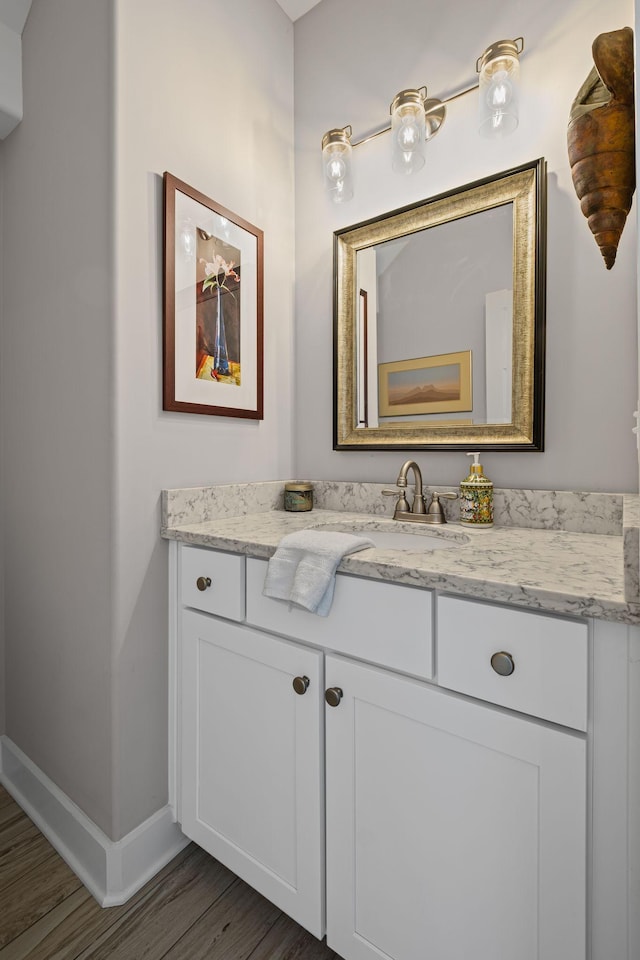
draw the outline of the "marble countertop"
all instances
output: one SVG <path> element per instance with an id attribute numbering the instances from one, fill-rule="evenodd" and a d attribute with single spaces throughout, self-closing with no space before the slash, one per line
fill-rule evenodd
<path id="1" fill-rule="evenodd" d="M 198 520 L 163 508 L 162 536 L 166 538 L 260 558 L 270 558 L 283 535 L 305 528 L 340 523 L 342 530 L 352 524 L 366 536 L 366 529 L 409 530 L 420 536 L 441 536 L 457 542 L 451 549 L 431 551 L 418 549 L 409 551 L 369 548 L 345 558 L 338 569 L 345 573 L 418 586 L 568 615 L 590 617 L 633 624 L 640 624 L 640 603 L 625 600 L 625 578 L 629 589 L 629 562 L 625 563 L 625 527 L 618 535 L 496 525 L 487 529 L 472 529 L 454 522 L 435 528 L 402 523 L 377 515 L 342 510 L 316 509 L 306 513 L 287 513 L 265 502 L 256 511 L 230 517 L 223 510 L 213 518 Z M 638 580 L 634 572 L 632 587 Z"/>

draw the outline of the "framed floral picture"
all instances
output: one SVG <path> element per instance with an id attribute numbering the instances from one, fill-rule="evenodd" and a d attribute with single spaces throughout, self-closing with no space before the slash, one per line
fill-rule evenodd
<path id="1" fill-rule="evenodd" d="M 164 173 L 164 335 L 163 410 L 257 419 L 263 418 L 263 234 L 261 230 L 170 174 Z"/>

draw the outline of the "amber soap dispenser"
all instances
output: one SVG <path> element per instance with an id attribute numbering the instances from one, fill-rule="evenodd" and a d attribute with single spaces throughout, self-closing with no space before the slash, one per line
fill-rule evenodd
<path id="1" fill-rule="evenodd" d="M 469 474 L 460 484 L 461 513 L 460 518 L 462 524 L 479 527 L 488 527 L 493 525 L 493 483 L 484 475 L 483 468 L 479 461 L 480 453 L 470 453 L 466 456 L 473 456 L 474 461 L 471 465 Z"/>

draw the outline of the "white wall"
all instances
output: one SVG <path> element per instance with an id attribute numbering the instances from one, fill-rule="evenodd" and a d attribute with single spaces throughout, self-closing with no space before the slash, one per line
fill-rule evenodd
<path id="1" fill-rule="evenodd" d="M 341 226 L 545 154 L 549 163 L 549 363 L 547 454 L 487 454 L 487 472 L 501 485 L 627 489 L 636 487 L 635 452 L 628 430 L 635 401 L 635 217 L 629 219 L 613 272 L 606 273 L 572 191 L 566 159 L 566 121 L 572 98 L 590 68 L 590 44 L 597 32 L 633 22 L 630 0 L 556 0 L 539 4 L 461 3 L 448 18 L 439 4 L 401 0 L 390 7 L 379 0 L 325 0 L 296 24 L 297 193 L 297 355 L 293 359 L 293 30 L 275 0 L 241 0 L 231 8 L 215 0 L 35 0 L 23 37 L 25 119 L 3 144 L 0 404 L 6 599 L 7 735 L 112 837 L 120 837 L 166 801 L 166 549 L 158 535 L 161 487 L 291 476 L 293 408 L 297 411 L 297 471 L 319 477 L 392 480 L 400 459 L 397 454 L 331 452 L 331 234 Z M 165 168 L 265 230 L 265 418 L 263 422 L 164 413 L 161 409 L 161 176 Z M 395 91 L 427 81 L 436 95 L 470 81 L 475 58 L 489 42 L 523 32 L 527 40 L 521 129 L 500 149 L 475 138 L 473 97 L 452 105 L 447 126 L 432 144 L 422 179 L 403 182 L 389 173 L 385 137 L 356 151 L 356 199 L 343 212 L 325 202 L 319 168 L 319 138 L 330 126 L 352 122 L 357 133 L 379 124 Z M 461 454 L 418 455 L 428 482 L 455 482 L 462 474 Z M 398 33 L 409 11 L 416 26 Z"/>
<path id="2" fill-rule="evenodd" d="M 4 516 L 2 505 L 4 501 L 3 460 L 0 455 L 0 735 L 4 734 L 6 721 L 6 686 L 5 625 L 4 590 L 4 532 L 3 528 Z M 3 172 L 4 158 L 3 145 L 0 143 L 0 292 L 3 288 L 3 231 L 2 227 L 3 219 Z M 0 293 L 0 358 L 3 353 L 3 299 Z M 3 422 L 0 410 L 0 454 L 3 449 Z M 0 362 L 0 402 L 3 395 L 2 384 L 2 367 Z"/>
<path id="3" fill-rule="evenodd" d="M 22 116 L 22 59 L 21 36 L 31 5 L 31 0 L 0 0 L 0 136 L 4 137 Z M 0 735 L 4 733 L 6 712 L 5 707 L 5 656 L 3 552 L 1 546 L 4 542 L 3 529 L 3 516 L 0 508 Z M 2 194 L 3 158 L 2 146 L 0 142 L 0 290 L 2 290 Z M 2 299 L 0 295 L 0 355 L 2 352 Z M 3 499 L 2 463 L 0 460 L 0 504 Z M 0 450 L 2 450 L 2 436 L 3 424 L 0 416 Z"/>
<path id="4" fill-rule="evenodd" d="M 639 94 L 640 84 L 637 67 L 635 73 L 635 104 L 636 132 L 640 127 L 640 98 Z M 635 3 L 635 12 L 634 25 L 635 29 L 634 44 L 636 63 L 638 59 L 638 34 L 640 30 L 640 3 Z M 640 182 L 640 152 L 636 147 L 636 183 Z M 640 270 L 636 270 L 636 295 L 640 305 Z M 639 485 L 640 483 L 640 432 L 636 438 L 638 463 Z M 640 412 L 640 374 L 638 378 L 636 411 Z M 636 221 L 636 228 L 640 230 L 640 208 L 637 203 L 635 207 Z M 638 339 L 639 369 L 640 367 L 640 318 L 637 329 Z M 640 429 L 640 418 L 636 424 Z"/>
<path id="5" fill-rule="evenodd" d="M 159 493 L 165 487 L 290 476 L 292 457 L 292 365 L 294 257 L 293 152 L 293 25 L 274 0 L 243 0 L 230 6 L 220 0 L 116 0 L 116 156 L 117 220 L 116 379 L 115 384 L 117 499 L 115 526 L 116 639 L 113 653 L 116 793 L 114 800 L 115 836 L 121 836 L 166 800 L 166 544 L 159 539 Z M 265 231 L 265 401 L 263 422 L 163 412 L 161 408 L 162 248 L 162 175 L 165 169 Z"/>
<path id="6" fill-rule="evenodd" d="M 111 510 L 113 458 L 110 399 L 113 375 L 111 312 L 111 118 L 110 5 L 99 0 L 35 0 L 23 37 L 25 118 L 3 143 L 2 248 L 3 253 L 1 391 L 6 658 L 6 731 L 9 737 L 105 831 L 111 828 Z"/>
<path id="7" fill-rule="evenodd" d="M 324 0 L 295 24 L 296 160 L 296 472 L 321 478 L 387 481 L 395 477 L 402 453 L 332 451 L 332 231 L 542 156 L 548 160 L 548 225 L 546 451 L 542 453 L 488 453 L 483 456 L 487 474 L 500 486 L 622 491 L 638 489 L 636 452 L 631 430 L 637 394 L 636 290 L 637 236 L 635 210 L 627 221 L 614 268 L 608 273 L 581 211 L 571 182 L 565 133 L 572 100 L 592 67 L 591 44 L 597 34 L 635 23 L 632 0 L 545 0 L 541 3 L 462 0 L 445 6 L 436 0 Z M 475 81 L 475 59 L 495 40 L 523 35 L 521 122 L 517 132 L 500 144 L 481 139 L 476 132 L 476 99 L 473 94 L 450 105 L 445 126 L 429 145 L 426 167 L 411 179 L 394 175 L 390 168 L 388 135 L 354 149 L 355 199 L 340 208 L 323 196 L 319 143 L 325 130 L 351 122 L 355 138 L 387 122 L 389 102 L 399 90 L 427 83 L 431 96 L 444 96 Z M 416 455 L 428 483 L 454 484 L 467 472 L 464 454 L 427 451 Z"/>
<path id="8" fill-rule="evenodd" d="M 2 240 L 3 248 L 1 410 L 6 576 L 7 735 L 111 837 L 118 839 L 167 802 L 167 596 L 166 545 L 159 537 L 161 488 L 290 476 L 292 459 L 293 215 L 293 26 L 274 0 L 244 0 L 230 9 L 219 0 L 35 0 L 23 37 L 25 118 L 3 145 Z M 265 230 L 265 414 L 262 422 L 162 412 L 162 174 L 166 169 Z"/>

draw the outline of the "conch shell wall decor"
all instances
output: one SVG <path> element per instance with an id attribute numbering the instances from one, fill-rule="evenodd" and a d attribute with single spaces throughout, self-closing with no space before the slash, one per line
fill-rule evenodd
<path id="1" fill-rule="evenodd" d="M 633 30 L 626 27 L 615 31 L 601 34 L 593 41 L 592 52 L 595 65 L 579 91 L 572 105 L 568 129 L 568 151 L 573 182 L 581 207 L 602 254 L 607 270 L 615 263 L 619 240 L 630 208 L 635 187 L 635 146 Z"/>

